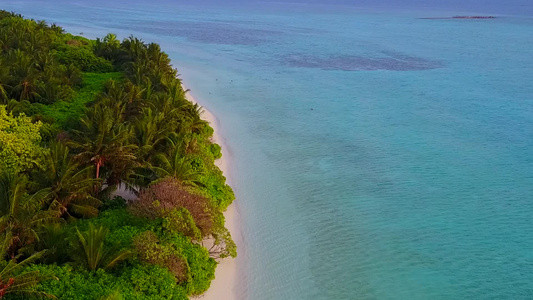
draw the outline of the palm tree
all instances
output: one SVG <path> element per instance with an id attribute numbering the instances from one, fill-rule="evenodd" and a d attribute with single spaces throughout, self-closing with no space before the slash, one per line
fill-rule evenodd
<path id="1" fill-rule="evenodd" d="M 113 173 L 123 173 L 124 169 L 131 166 L 137 161 L 134 152 L 137 146 L 130 142 L 133 135 L 132 128 L 126 124 L 122 123 L 116 112 L 103 105 L 98 104 L 81 119 L 82 131 L 75 131 L 76 138 L 69 143 L 80 152 L 74 157 L 85 163 L 92 163 L 96 168 L 96 178 L 100 178 L 100 169 L 108 165 Z"/>
<path id="2" fill-rule="evenodd" d="M 6 83 L 8 79 L 9 73 L 9 67 L 5 65 L 4 59 L 0 57 L 0 104 L 7 104 L 9 97 L 6 87 L 9 87 Z"/>
<path id="3" fill-rule="evenodd" d="M 126 49 L 127 52 L 131 59 L 131 61 L 137 61 L 142 60 L 146 61 L 147 52 L 147 48 L 145 43 L 142 40 L 132 36 L 130 36 L 130 37 L 124 40 L 122 44 L 122 48 Z"/>
<path id="4" fill-rule="evenodd" d="M 9 232 L 11 239 L 9 250 L 11 257 L 14 258 L 19 250 L 23 250 L 31 245 L 34 241 L 39 238 L 35 230 L 39 225 L 57 221 L 58 215 L 55 211 L 42 210 L 46 202 L 47 196 L 47 192 L 43 190 L 31 195 L 27 193 L 28 182 L 26 177 L 5 172 L 0 172 L 0 232 L 4 233 Z"/>
<path id="5" fill-rule="evenodd" d="M 98 184 L 99 180 L 92 178 L 90 174 L 93 172 L 93 166 L 81 168 L 78 162 L 69 153 L 69 149 L 64 145 L 60 143 L 56 143 L 51 146 L 50 152 L 45 157 L 45 162 L 40 173 L 36 173 L 36 178 L 40 182 L 41 186 L 46 187 L 50 209 L 56 211 L 63 217 L 68 219 L 73 218 L 73 215 L 87 217 L 93 217 L 98 215 L 98 207 L 102 202 L 90 194 Z"/>
<path id="6" fill-rule="evenodd" d="M 51 224 L 46 224 L 40 227 L 38 232 L 39 236 L 39 240 L 36 244 L 36 250 L 41 251 L 46 249 L 46 256 L 43 257 L 43 262 L 52 264 L 56 263 L 60 265 L 69 261 L 70 260 L 69 253 L 69 244 L 72 234 L 64 224 L 60 223 L 49 223 Z"/>
<path id="7" fill-rule="evenodd" d="M 80 69 L 74 65 L 72 64 L 71 64 L 67 66 L 65 71 L 63 75 L 63 79 L 66 84 L 73 86 L 80 86 L 82 83 L 82 73 Z"/>
<path id="8" fill-rule="evenodd" d="M 142 118 L 137 119 L 134 124 L 136 143 L 139 146 L 138 151 L 138 157 L 142 159 L 147 159 L 161 143 L 165 141 L 171 131 L 169 125 L 173 122 L 162 113 L 154 112 L 150 107 L 142 110 Z"/>
<path id="9" fill-rule="evenodd" d="M 147 104 L 143 96 L 145 93 L 145 88 L 141 88 L 141 86 L 132 84 L 131 82 L 126 82 L 123 87 L 125 95 L 125 113 L 124 115 L 125 119 L 129 121 L 138 116 L 139 116 L 143 108 L 147 106 Z M 147 87 L 151 88 L 149 83 Z"/>
<path id="10" fill-rule="evenodd" d="M 171 68 L 171 61 L 167 54 L 161 50 L 160 45 L 155 43 L 150 43 L 147 47 L 147 56 L 149 61 L 154 65 L 156 69 L 159 69 L 171 75 L 176 71 Z M 175 73 L 174 76 L 175 78 Z"/>
<path id="11" fill-rule="evenodd" d="M 21 50 L 15 50 L 8 53 L 9 60 L 15 62 L 11 72 L 13 84 L 12 92 L 14 97 L 18 98 L 18 100 L 31 100 L 38 96 L 37 90 L 38 88 L 40 76 L 34 66 L 32 58 Z"/>
<path id="12" fill-rule="evenodd" d="M 109 79 L 104 82 L 104 87 L 102 92 L 96 97 L 96 101 L 97 105 L 93 106 L 94 107 L 86 113 L 94 115 L 99 114 L 98 110 L 105 106 L 106 113 L 107 113 L 106 117 L 109 118 L 117 123 L 122 123 L 125 121 L 127 100 L 128 96 L 123 86 L 123 85 L 112 79 Z"/>
<path id="13" fill-rule="evenodd" d="M 184 99 L 186 99 L 186 93 L 190 91 L 188 89 L 184 90 L 181 84 L 181 80 L 177 77 L 170 85 L 168 93 L 175 102 L 188 102 Z"/>
<path id="14" fill-rule="evenodd" d="M 53 23 L 50 25 L 50 29 L 57 33 L 58 34 L 62 34 L 66 31 L 64 29 L 55 23 Z"/>
<path id="15" fill-rule="evenodd" d="M 160 93 L 153 95 L 149 103 L 151 109 L 155 112 L 163 114 L 167 120 L 164 121 L 170 122 L 170 125 L 177 124 L 185 106 L 189 104 L 185 102 L 168 95 Z"/>
<path id="16" fill-rule="evenodd" d="M 5 260 L 12 238 L 9 232 L 3 236 L 3 240 L 0 245 L 0 269 L 0 298 L 2 298 L 8 294 L 15 294 L 27 296 L 36 296 L 52 298 L 57 298 L 54 296 L 43 292 L 37 291 L 34 288 L 39 282 L 46 279 L 50 279 L 50 277 L 41 275 L 39 271 L 24 271 L 20 272 L 22 268 L 31 264 L 43 257 L 45 251 L 35 253 L 18 263 L 16 258 Z"/>
<path id="17" fill-rule="evenodd" d="M 108 33 L 103 39 L 97 38 L 94 48 L 94 52 L 99 56 L 101 56 L 107 59 L 112 61 L 116 61 L 119 57 L 120 47 L 120 42 L 114 34 Z"/>
<path id="18" fill-rule="evenodd" d="M 181 115 L 183 119 L 183 122 L 180 129 L 180 133 L 188 134 L 197 133 L 195 134 L 201 133 L 203 129 L 205 129 L 208 122 L 202 119 L 201 115 L 203 112 L 203 108 L 199 105 L 195 103 L 185 106 L 181 110 Z"/>
<path id="19" fill-rule="evenodd" d="M 77 237 L 76 246 L 81 249 L 83 256 L 81 260 L 89 270 L 93 271 L 102 268 L 107 269 L 111 268 L 121 261 L 129 258 L 132 254 L 132 252 L 128 250 L 117 251 L 104 245 L 105 238 L 108 233 L 108 229 L 102 226 L 97 228 L 91 223 L 88 230 L 89 231 L 81 232 L 77 228 Z"/>
<path id="20" fill-rule="evenodd" d="M 129 77 L 133 84 L 140 86 L 141 86 L 150 81 L 149 77 L 146 75 L 148 72 L 147 68 L 146 61 L 137 61 L 131 63 L 127 71 L 127 73 Z"/>
<path id="21" fill-rule="evenodd" d="M 143 94 L 145 94 L 145 89 L 143 89 L 139 86 L 135 85 L 130 82 L 126 82 L 125 84 L 121 84 L 114 80 L 110 79 L 104 83 L 104 91 L 98 95 L 97 99 L 98 103 L 104 105 L 115 112 L 118 119 L 128 121 L 140 114 L 142 108 L 146 106 L 146 104 L 143 98 Z"/>
<path id="22" fill-rule="evenodd" d="M 170 138 L 168 140 L 170 151 L 169 153 L 159 153 L 153 158 L 152 169 L 157 173 L 160 178 L 167 177 L 172 177 L 181 181 L 182 182 L 194 185 L 202 185 L 201 181 L 201 177 L 206 172 L 196 170 L 193 166 L 195 159 L 185 154 L 188 144 L 185 140 L 175 139 Z"/>

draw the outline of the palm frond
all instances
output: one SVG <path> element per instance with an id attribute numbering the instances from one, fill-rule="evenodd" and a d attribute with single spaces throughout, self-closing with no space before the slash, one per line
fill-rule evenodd
<path id="1" fill-rule="evenodd" d="M 98 216 L 99 210 L 93 206 L 87 205 L 80 205 L 71 203 L 68 207 L 72 212 L 78 215 L 82 216 L 86 218 L 94 217 Z"/>
<path id="2" fill-rule="evenodd" d="M 105 269 L 108 269 L 113 267 L 118 263 L 129 258 L 133 255 L 133 252 L 132 252 L 128 250 L 123 250 L 118 253 L 110 255 L 109 261 L 105 267 Z"/>
<path id="3" fill-rule="evenodd" d="M 46 250 L 44 250 L 34 254 L 20 262 L 17 263 L 14 259 L 9 261 L 7 265 L 0 272 L 0 278 L 5 278 L 10 277 L 10 274 L 12 274 L 23 267 L 33 263 L 37 260 L 41 258 L 46 252 Z"/>

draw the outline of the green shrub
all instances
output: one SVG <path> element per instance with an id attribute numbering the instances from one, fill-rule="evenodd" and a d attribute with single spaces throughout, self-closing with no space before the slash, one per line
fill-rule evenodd
<path id="1" fill-rule="evenodd" d="M 85 220 L 81 220 L 75 225 L 81 229 L 79 230 L 86 230 L 92 224 L 109 228 L 109 232 L 106 238 L 106 243 L 121 247 L 122 248 L 131 248 L 132 244 L 133 238 L 142 232 L 152 229 L 155 223 L 145 219 L 137 217 L 131 214 L 125 209 L 114 209 L 101 212 L 99 216 L 96 218 Z"/>
<path id="2" fill-rule="evenodd" d="M 209 150 L 215 160 L 221 158 L 222 156 L 221 148 L 220 145 L 216 144 L 217 143 L 213 143 L 209 146 Z"/>
<path id="3" fill-rule="evenodd" d="M 163 217 L 162 228 L 172 233 L 180 233 L 194 240 L 198 241 L 202 241 L 202 234 L 200 230 L 196 225 L 192 215 L 187 209 L 183 208 L 174 208 L 169 211 L 163 213 Z"/>
<path id="4" fill-rule="evenodd" d="M 186 236 L 175 234 L 167 238 L 167 242 L 168 242 L 181 251 L 181 253 L 186 259 L 188 267 L 188 280 L 186 286 L 187 293 L 191 295 L 198 295 L 204 292 L 209 288 L 211 281 L 215 278 L 214 274 L 217 263 L 214 259 L 209 256 L 208 250 L 200 245 L 192 243 Z"/>
<path id="5" fill-rule="evenodd" d="M 45 150 L 40 146 L 41 138 L 40 132 L 41 122 L 33 123 L 31 119 L 23 114 L 17 117 L 7 113 L 5 107 L 0 105 L 0 168 L 11 170 L 16 173 L 31 169 L 42 164 L 43 156 Z"/>
<path id="6" fill-rule="evenodd" d="M 174 276 L 166 269 L 155 265 L 142 265 L 140 264 L 129 268 L 125 268 L 120 275 L 120 282 L 123 288 L 119 289 L 124 296 L 125 299 L 137 299 L 142 300 L 146 299 L 151 300 L 167 299 L 172 300 L 187 300 L 188 298 L 185 289 L 181 286 L 176 284 Z"/>
<path id="7" fill-rule="evenodd" d="M 113 72 L 114 68 L 111 62 L 101 57 L 97 57 L 90 49 L 82 47 L 78 47 L 75 45 L 68 46 L 62 51 L 57 51 L 55 55 L 58 60 L 62 63 L 66 65 L 72 64 L 78 66 L 82 71 L 87 72 L 97 72 L 102 73 L 109 72 Z"/>
<path id="8" fill-rule="evenodd" d="M 86 105 L 95 100 L 95 95 L 102 91 L 104 82 L 109 79 L 120 79 L 120 73 L 83 73 L 83 83 L 81 89 L 76 91 L 69 101 L 58 101 L 49 105 L 38 103 L 31 104 L 27 101 L 21 101 L 16 107 L 17 110 L 40 119 L 47 123 L 54 123 L 54 127 L 65 130 L 74 128 L 79 125 L 79 120 L 82 116 L 86 108 Z"/>
<path id="9" fill-rule="evenodd" d="M 201 188 L 206 194 L 210 196 L 213 206 L 218 208 L 220 211 L 224 211 L 232 202 L 235 198 L 233 191 L 230 186 L 225 183 L 226 179 L 221 171 L 216 167 L 214 165 L 211 171 L 202 176 L 201 181 L 203 185 Z"/>
<path id="10" fill-rule="evenodd" d="M 162 242 L 153 231 L 147 231 L 142 233 L 133 240 L 140 260 L 146 263 L 159 266 L 167 269 L 175 276 L 175 280 L 179 283 L 186 282 L 190 276 L 187 263 L 185 259 L 181 253 L 181 249 L 177 248 L 171 244 Z"/>
<path id="11" fill-rule="evenodd" d="M 161 238 L 152 232 L 146 231 L 135 238 L 135 244 L 141 260 L 147 263 L 154 264 L 167 268 L 176 276 L 176 280 L 184 287 L 188 295 L 198 295 L 206 291 L 214 278 L 214 274 L 217 263 L 214 259 L 210 257 L 208 250 L 200 245 L 194 243 L 188 238 L 180 234 L 162 234 Z"/>
<path id="12" fill-rule="evenodd" d="M 64 300 L 93 300 L 107 297 L 118 292 L 124 299 L 141 300 L 147 299 L 156 300 L 164 300 L 168 299 L 177 300 L 184 300 L 188 299 L 184 288 L 176 284 L 173 275 L 167 270 L 157 266 L 136 264 L 120 270 L 115 273 L 106 272 L 102 270 L 92 272 L 75 269 L 69 266 L 45 265 L 32 265 L 24 270 L 38 270 L 43 275 L 57 278 L 45 281 L 39 284 L 38 289 L 47 293 L 54 295 L 59 299 Z M 14 297 L 10 299 L 29 299 L 25 297 Z"/>
<path id="13" fill-rule="evenodd" d="M 94 272 L 80 270 L 76 270 L 69 266 L 45 265 L 33 265 L 27 268 L 30 270 L 37 270 L 44 275 L 55 276 L 57 279 L 48 280 L 40 283 L 38 289 L 47 293 L 54 295 L 59 299 L 64 300 L 93 300 L 111 294 L 117 284 L 117 280 L 111 274 L 101 270 Z"/>
<path id="14" fill-rule="evenodd" d="M 119 196 L 114 196 L 113 198 L 103 201 L 103 205 L 100 208 L 101 211 L 112 210 L 119 209 L 123 209 L 127 207 L 127 204 L 125 199 Z"/>

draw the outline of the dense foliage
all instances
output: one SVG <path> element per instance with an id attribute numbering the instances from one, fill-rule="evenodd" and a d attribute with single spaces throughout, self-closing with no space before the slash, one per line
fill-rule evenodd
<path id="1" fill-rule="evenodd" d="M 0 106 L 0 168 L 13 170 L 17 173 L 28 170 L 42 163 L 43 157 L 45 150 L 40 146 L 41 140 L 40 130 L 41 126 L 40 122 L 33 123 L 31 119 L 23 114 L 15 117 L 11 113 L 7 113 L 5 106 Z"/>
<path id="2" fill-rule="evenodd" d="M 188 101 L 168 57 L 158 45 L 130 37 L 120 42 L 112 33 L 102 39 L 92 40 L 66 33 L 58 26 L 26 19 L 13 13 L 0 11 L 0 267 L 0 298 L 19 299 L 54 297 L 62 299 L 183 299 L 206 292 L 213 277 L 218 258 L 236 255 L 236 248 L 224 224 L 223 212 L 234 199 L 233 193 L 214 161 L 220 157 L 220 147 L 211 142 L 212 128 L 200 118 L 201 107 Z M 127 201 L 118 195 L 130 194 Z"/>

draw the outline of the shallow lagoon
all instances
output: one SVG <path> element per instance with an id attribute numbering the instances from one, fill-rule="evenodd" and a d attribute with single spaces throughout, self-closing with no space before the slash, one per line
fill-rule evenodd
<path id="1" fill-rule="evenodd" d="M 81 1 L 60 5 L 42 1 L 7 1 L 2 1 L 1 8 L 57 23 L 72 32 L 95 38 L 111 31 L 122 37 L 132 34 L 159 43 L 171 55 L 189 88 L 219 119 L 231 153 L 244 247 L 239 254 L 240 278 L 239 294 L 242 299 L 530 299 L 533 294 L 533 89 L 530 80 L 533 76 L 533 18 L 505 14 L 494 20 L 423 20 L 418 18 L 477 11 L 426 11 L 290 5 L 213 7 L 169 4 L 100 3 L 99 8 Z"/>

